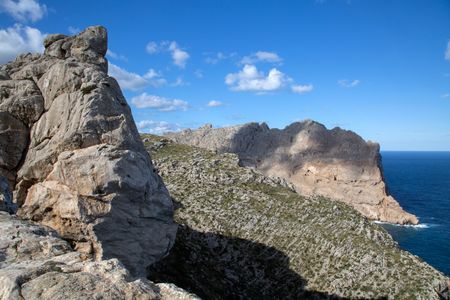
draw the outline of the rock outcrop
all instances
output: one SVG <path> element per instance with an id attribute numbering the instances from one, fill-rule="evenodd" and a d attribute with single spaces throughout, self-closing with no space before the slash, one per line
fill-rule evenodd
<path id="1" fill-rule="evenodd" d="M 320 197 L 303 197 L 294 191 L 294 187 L 283 179 L 263 176 L 257 169 L 239 167 L 239 156 L 230 153 L 220 154 L 200 148 L 175 143 L 165 138 L 148 135 L 142 135 L 147 138 L 146 147 L 151 153 L 154 163 L 176 203 L 175 219 L 180 225 L 175 244 L 169 256 L 151 267 L 150 280 L 155 281 L 172 282 L 179 286 L 207 299 L 341 299 L 447 299 L 449 295 L 447 278 L 414 255 L 399 249 L 397 244 L 383 228 L 368 220 L 347 204 Z"/>
<path id="2" fill-rule="evenodd" d="M 173 210 L 172 201 L 160 177 L 155 173 L 149 156 L 140 139 L 129 107 L 115 79 L 108 76 L 105 56 L 107 49 L 107 33 L 105 28 L 99 26 L 88 28 L 75 36 L 50 35 L 44 40 L 45 54 L 27 54 L 18 56 L 15 60 L 0 67 L 0 175 L 7 178 L 18 207 L 17 215 L 53 228 L 78 251 L 98 260 L 116 258 L 134 275 L 144 275 L 146 267 L 165 256 L 174 242 L 177 226 L 172 220 Z"/>
<path id="3" fill-rule="evenodd" d="M 68 242 L 61 239 L 55 231 L 49 228 L 26 221 L 20 220 L 16 217 L 0 211 L 0 299 L 4 300 L 21 299 L 75 299 L 133 299 L 148 300 L 152 299 L 173 300 L 193 300 L 198 298 L 172 285 L 166 284 L 155 284 L 145 279 L 139 279 L 131 280 L 131 276 L 117 259 L 97 261 L 87 258 L 81 253 L 74 251 Z"/>
<path id="4" fill-rule="evenodd" d="M 366 142 L 359 136 L 353 132 L 336 128 L 328 131 L 322 124 L 312 121 L 305 121 L 291 124 L 282 130 L 276 129 L 269 129 L 266 124 L 251 123 L 239 126 L 213 129 L 209 124 L 195 131 L 187 130 L 177 133 L 171 133 L 166 135 L 177 142 L 218 151 L 222 153 L 229 152 L 238 154 L 241 165 L 255 168 L 267 175 L 281 177 L 293 183 L 300 194 L 305 195 L 323 195 L 349 204 L 370 219 L 401 224 L 417 224 L 418 220 L 415 216 L 404 211 L 393 197 L 388 194 L 383 178 L 379 145 L 371 142 Z"/>

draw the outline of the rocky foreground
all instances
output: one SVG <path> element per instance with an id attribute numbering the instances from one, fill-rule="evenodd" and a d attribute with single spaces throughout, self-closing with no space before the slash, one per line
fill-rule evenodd
<path id="1" fill-rule="evenodd" d="M 145 279 L 146 268 L 168 254 L 175 240 L 177 225 L 173 221 L 173 203 L 163 182 L 155 172 L 150 158 L 141 141 L 129 108 L 115 79 L 108 76 L 105 55 L 107 48 L 107 35 L 105 27 L 88 27 L 76 36 L 50 35 L 44 40 L 45 54 L 23 54 L 11 62 L 0 67 L 0 209 L 7 212 L 0 212 L 0 299 L 192 299 L 190 295 L 170 284 L 157 286 Z"/>
<path id="2" fill-rule="evenodd" d="M 170 138 L 180 143 L 201 147 L 211 150 L 216 150 L 222 153 L 230 152 L 238 155 L 241 165 L 255 168 L 269 176 L 276 176 L 284 178 L 294 184 L 298 192 L 306 196 L 321 195 L 347 203 L 370 219 L 401 224 L 417 224 L 418 220 L 415 216 L 404 211 L 393 197 L 388 194 L 383 178 L 380 153 L 378 144 L 364 141 L 361 137 L 352 132 L 338 128 L 327 130 L 322 124 L 310 120 L 294 123 L 283 129 L 270 129 L 266 124 L 250 123 L 237 126 L 213 129 L 209 124 L 196 130 L 185 130 L 181 132 L 167 134 Z"/>
<path id="3" fill-rule="evenodd" d="M 180 226 L 175 244 L 169 256 L 152 267 L 150 278 L 155 281 L 172 282 L 207 299 L 269 299 L 330 298 L 445 299 L 448 295 L 447 278 L 417 257 L 399 249 L 389 234 L 377 225 L 373 224 L 348 205 L 321 197 L 303 197 L 296 193 L 293 186 L 283 179 L 264 176 L 256 170 L 238 166 L 239 158 L 236 154 L 218 154 L 212 151 L 176 143 L 161 137 L 144 135 L 145 146 L 150 152 L 156 167 L 177 204 L 175 220 Z"/>

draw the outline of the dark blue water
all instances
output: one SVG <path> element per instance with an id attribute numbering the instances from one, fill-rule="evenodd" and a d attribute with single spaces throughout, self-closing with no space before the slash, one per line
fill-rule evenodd
<path id="1" fill-rule="evenodd" d="M 390 192 L 405 210 L 418 216 L 421 225 L 408 227 L 383 224 L 382 226 L 389 232 L 402 248 L 420 257 L 425 261 L 447 275 L 450 275 L 450 152 L 396 152 L 386 151 L 381 153 L 385 178 Z"/>

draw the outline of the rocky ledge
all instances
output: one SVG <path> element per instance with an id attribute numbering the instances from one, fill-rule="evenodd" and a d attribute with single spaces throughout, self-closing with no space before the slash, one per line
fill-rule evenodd
<path id="1" fill-rule="evenodd" d="M 277 129 L 271 129 L 265 124 L 251 123 L 238 126 L 214 129 L 209 124 L 196 130 L 185 130 L 181 132 L 166 135 L 177 142 L 223 152 L 237 153 L 241 165 L 257 169 L 267 175 L 281 177 L 293 183 L 300 194 L 308 196 L 313 195 L 321 195 L 347 203 L 370 219 L 401 224 L 417 224 L 418 220 L 415 216 L 404 211 L 393 197 L 389 195 L 384 181 L 378 144 L 364 141 L 361 137 L 353 132 L 337 128 L 328 131 L 322 124 L 310 120 L 294 123 L 281 130 Z"/>

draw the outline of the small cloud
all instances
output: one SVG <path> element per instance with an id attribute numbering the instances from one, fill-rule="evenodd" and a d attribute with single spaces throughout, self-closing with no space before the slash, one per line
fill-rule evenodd
<path id="1" fill-rule="evenodd" d="M 68 28 L 69 33 L 72 35 L 78 34 L 81 30 L 79 29 L 81 28 L 70 26 Z"/>
<path id="2" fill-rule="evenodd" d="M 202 70 L 198 69 L 194 72 L 194 74 L 195 76 L 200 79 L 203 78 L 204 75 Z"/>
<path id="3" fill-rule="evenodd" d="M 190 56 L 187 52 L 181 49 L 175 41 L 169 42 L 167 41 L 163 41 L 159 43 L 152 41 L 146 45 L 146 51 L 150 54 L 154 54 L 162 52 L 170 52 L 172 58 L 173 64 L 180 68 L 184 69 L 188 60 Z"/>
<path id="4" fill-rule="evenodd" d="M 128 60 L 124 55 L 118 54 L 109 49 L 108 48 L 106 55 L 108 57 L 111 59 L 117 60 L 128 61 Z"/>
<path id="5" fill-rule="evenodd" d="M 177 43 L 173 41 L 170 45 L 169 48 L 169 49 L 171 52 L 172 57 L 173 61 L 174 64 L 181 68 L 185 68 L 187 59 L 189 58 L 189 54 L 185 51 L 184 51 L 179 48 Z"/>
<path id="6" fill-rule="evenodd" d="M 146 51 L 150 54 L 154 54 L 160 52 L 160 48 L 158 44 L 159 43 L 157 43 L 153 41 L 152 41 L 148 43 L 146 47 Z"/>
<path id="7" fill-rule="evenodd" d="M 292 85 L 291 88 L 292 92 L 300 94 L 302 94 L 310 92 L 313 90 L 313 86 L 312 84 L 309 84 L 305 85 Z"/>
<path id="8" fill-rule="evenodd" d="M 338 84 L 342 86 L 343 87 L 349 88 L 354 87 L 360 84 L 360 80 L 354 79 L 356 80 L 352 80 L 343 79 L 339 80 L 338 79 Z"/>
<path id="9" fill-rule="evenodd" d="M 149 70 L 146 74 L 142 76 L 138 74 L 128 71 L 120 67 L 109 62 L 108 66 L 108 71 L 109 75 L 115 78 L 118 82 L 121 88 L 126 90 L 137 91 L 149 86 L 158 87 L 166 84 L 167 82 L 159 73 L 152 69 Z"/>
<path id="10" fill-rule="evenodd" d="M 221 52 L 219 52 L 214 55 L 206 57 L 205 59 L 205 63 L 214 65 L 215 64 L 216 64 L 222 60 L 226 59 L 227 57 L 226 55 Z"/>
<path id="11" fill-rule="evenodd" d="M 5 63 L 15 58 L 19 54 L 29 52 L 36 53 L 40 53 L 44 52 L 43 41 L 46 35 L 37 29 L 32 27 L 24 26 L 17 24 L 12 27 L 5 29 L 0 29 L 0 64 Z"/>
<path id="12" fill-rule="evenodd" d="M 220 101 L 214 100 L 212 100 L 208 102 L 207 106 L 210 107 L 216 107 L 223 106 L 223 103 Z"/>
<path id="13" fill-rule="evenodd" d="M 168 132 L 172 132 L 179 131 L 183 128 L 178 124 L 176 123 L 171 123 L 164 121 L 143 120 L 136 123 L 137 128 L 141 132 L 155 134 L 163 134 Z"/>
<path id="14" fill-rule="evenodd" d="M 446 60 L 450 60 L 450 41 L 448 41 L 447 46 L 447 48 L 445 54 L 445 58 Z"/>
<path id="15" fill-rule="evenodd" d="M 289 77 L 275 68 L 272 68 L 266 76 L 263 72 L 258 71 L 254 65 L 245 65 L 242 70 L 237 73 L 232 73 L 228 74 L 225 78 L 225 83 L 229 86 L 231 90 L 236 91 L 252 91 L 260 93 L 268 92 L 278 90 L 285 86 L 288 82 L 292 81 Z"/>
<path id="16" fill-rule="evenodd" d="M 167 112 L 179 110 L 186 111 L 188 107 L 188 103 L 186 101 L 178 99 L 171 99 L 154 95 L 149 95 L 145 92 L 133 98 L 132 97 L 131 102 L 138 108 L 150 108 L 155 109 L 162 112 Z"/>
<path id="17" fill-rule="evenodd" d="M 178 86 L 182 86 L 189 85 L 189 83 L 185 81 L 184 80 L 182 77 L 177 77 L 176 81 L 171 84 L 171 86 L 177 87 Z"/>
<path id="18" fill-rule="evenodd" d="M 129 72 L 109 62 L 108 74 L 117 80 L 121 88 L 123 89 L 135 91 L 144 88 L 148 86 L 148 80 L 143 77 L 142 76 L 132 72 Z"/>
<path id="19" fill-rule="evenodd" d="M 257 52 L 252 54 L 248 56 L 243 57 L 241 61 L 241 64 L 254 64 L 258 62 L 259 62 L 280 63 L 282 60 L 278 55 L 277 53 L 264 51 L 259 51 Z"/>
<path id="20" fill-rule="evenodd" d="M 446 94 L 442 94 L 441 97 L 442 98 L 449 98 L 450 96 L 450 94 L 448 93 L 444 93 Z"/>
<path id="21" fill-rule="evenodd" d="M 38 1 L 32 0 L 20 0 L 16 1 L 12 0 L 0 0 L 0 12 L 4 12 L 8 14 L 18 21 L 25 22 L 29 21 L 34 22 L 38 21 L 38 20 L 42 19 L 47 12 L 47 8 L 45 4 L 40 5 Z"/>

